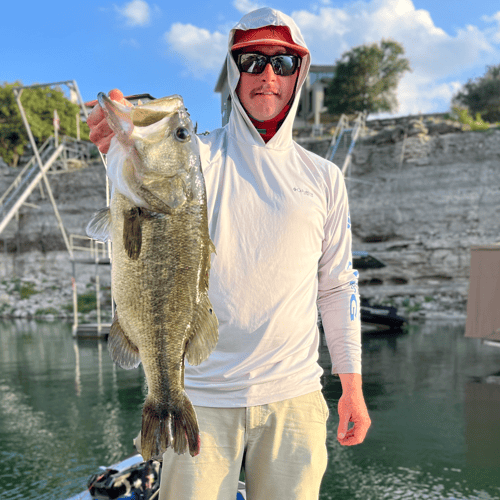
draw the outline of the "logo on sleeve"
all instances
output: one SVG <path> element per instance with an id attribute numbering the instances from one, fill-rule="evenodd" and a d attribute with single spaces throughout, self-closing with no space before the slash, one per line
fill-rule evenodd
<path id="1" fill-rule="evenodd" d="M 350 300 L 350 317 L 351 321 L 354 321 L 356 319 L 357 315 L 358 306 L 357 299 L 355 294 L 352 294 Z"/>

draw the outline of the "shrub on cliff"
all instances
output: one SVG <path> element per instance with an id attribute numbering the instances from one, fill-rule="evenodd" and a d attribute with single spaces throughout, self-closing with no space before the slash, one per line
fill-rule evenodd
<path id="1" fill-rule="evenodd" d="M 500 65 L 495 66 L 488 66 L 485 74 L 481 77 L 475 79 L 471 79 L 464 85 L 462 90 L 453 98 L 452 104 L 460 104 L 467 107 L 471 115 L 476 115 L 478 112 L 486 122 L 494 123 L 500 121 Z"/>
<path id="2" fill-rule="evenodd" d="M 60 88 L 38 87 L 24 89 L 21 100 L 36 143 L 41 144 L 54 133 L 53 126 L 53 114 L 55 109 L 58 113 L 60 124 L 59 134 L 76 137 L 76 117 L 80 109 L 78 105 L 71 102 L 67 99 Z M 3 157 L 4 161 L 12 166 L 16 166 L 29 140 L 12 88 L 16 86 L 22 86 L 21 81 L 10 84 L 5 82 L 0 87 L 0 157 Z M 89 137 L 89 130 L 86 124 L 80 123 L 80 137 L 87 141 Z"/>
<path id="3" fill-rule="evenodd" d="M 371 113 L 383 111 L 391 112 L 397 110 L 398 104 L 396 97 L 397 86 L 404 72 L 411 71 L 408 59 L 404 57 L 404 47 L 394 40 L 382 40 L 380 44 L 362 45 L 344 53 L 340 60 L 336 62 L 333 79 L 325 92 L 325 104 L 328 108 L 329 113 L 334 114 L 364 112 Z"/>
<path id="4" fill-rule="evenodd" d="M 462 130 L 480 131 L 489 130 L 490 124 L 484 121 L 481 116 L 480 113 L 476 113 L 475 119 L 469 114 L 467 109 L 457 107 L 453 107 L 453 116 L 456 116 L 456 118 L 462 125 Z"/>

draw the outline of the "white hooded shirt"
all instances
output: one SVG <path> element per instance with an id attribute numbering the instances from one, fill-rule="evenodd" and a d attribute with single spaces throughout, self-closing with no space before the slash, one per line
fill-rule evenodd
<path id="1" fill-rule="evenodd" d="M 232 111 L 227 125 L 204 136 L 197 136 L 207 193 L 209 231 L 217 253 L 212 255 L 210 275 L 209 296 L 219 321 L 219 341 L 212 354 L 198 366 L 185 365 L 185 389 L 194 405 L 216 407 L 241 407 L 265 404 L 303 395 L 321 388 L 320 377 L 324 372 L 318 363 L 319 332 L 317 325 L 317 303 L 320 309 L 334 373 L 361 373 L 361 350 L 357 272 L 352 269 L 351 235 L 347 195 L 343 175 L 334 164 L 306 150 L 292 140 L 292 127 L 298 104 L 297 97 L 278 132 L 266 144 L 249 119 L 236 94 L 239 71 L 231 55 L 234 32 L 270 25 L 288 25 L 295 43 L 307 47 L 298 28 L 289 16 L 268 7 L 248 13 L 229 33 L 227 69 L 232 102 Z M 299 94 L 310 67 L 310 55 L 303 57 L 295 95 Z"/>

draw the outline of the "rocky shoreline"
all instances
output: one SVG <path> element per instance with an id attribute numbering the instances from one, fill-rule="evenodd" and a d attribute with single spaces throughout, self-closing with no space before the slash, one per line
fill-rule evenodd
<path id="1" fill-rule="evenodd" d="M 15 267 L 17 271 L 10 277 L 4 277 L 0 282 L 0 319 L 19 319 L 74 322 L 73 297 L 72 265 L 68 254 L 64 251 L 43 253 L 35 251 L 25 253 L 17 257 L 11 257 L 10 265 Z M 391 287 L 360 286 L 361 296 L 369 298 L 373 304 L 387 304 L 397 308 L 398 314 L 411 321 L 438 320 L 452 320 L 465 321 L 466 302 L 463 297 L 466 290 L 455 289 L 458 287 L 422 287 L 409 290 L 407 295 L 401 294 L 401 288 L 396 285 Z M 77 265 L 75 275 L 75 285 L 77 289 L 79 314 L 78 323 L 93 323 L 97 322 L 96 270 L 94 265 Z M 111 302 L 109 266 L 103 266 L 97 271 L 100 291 L 101 322 L 111 322 Z M 22 271 L 22 277 L 17 277 L 18 271 Z M 5 260 L 2 260 L 5 272 Z"/>
<path id="2" fill-rule="evenodd" d="M 389 304 L 398 308 L 398 314 L 410 320 L 466 320 L 471 246 L 495 243 L 500 233 L 500 207 L 498 200 L 500 177 L 498 166 L 500 130 L 480 132 L 466 131 L 446 122 L 417 120 L 409 117 L 406 122 L 383 123 L 356 144 L 347 178 L 353 237 L 353 250 L 366 251 L 386 264 L 384 268 L 360 270 L 359 284 L 361 296 L 370 299 L 372 304 Z M 18 219 L 12 221 L 0 236 L 0 318 L 55 318 L 73 322 L 72 266 L 51 205 L 43 191 L 37 189 L 30 195 L 29 204 L 21 208 Z M 104 166 L 96 161 L 80 169 L 50 173 L 50 183 L 67 234 L 85 236 L 85 227 L 95 211 L 106 204 Z M 96 287 L 94 266 L 78 265 L 75 277 L 82 308 L 80 321 L 95 321 L 91 297 Z M 102 318 L 110 314 L 109 267 L 100 266 Z M 303 147 L 323 157 L 332 138 L 304 138 L 297 139 Z M 0 192 L 4 192 L 14 180 L 16 172 L 5 167 L 0 178 Z"/>
<path id="3" fill-rule="evenodd" d="M 49 252 L 45 254 L 35 251 L 25 253 L 16 257 L 12 256 L 9 263 L 14 269 L 10 276 L 0 280 L 0 319 L 21 319 L 50 321 L 59 320 L 74 322 L 72 264 L 67 252 Z M 78 323 L 95 323 L 97 319 L 97 303 L 95 266 L 85 266 L 79 265 L 76 270 L 74 282 L 76 287 L 78 299 Z M 101 322 L 111 322 L 111 302 L 109 265 L 105 271 L 99 270 L 99 294 L 101 313 Z M 5 271 L 5 259 L 3 255 L 2 263 Z"/>

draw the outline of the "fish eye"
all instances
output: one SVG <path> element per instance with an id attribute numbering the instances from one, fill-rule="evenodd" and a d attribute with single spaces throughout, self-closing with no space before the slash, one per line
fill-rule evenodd
<path id="1" fill-rule="evenodd" d="M 173 134 L 175 139 L 181 142 L 186 142 L 190 140 L 190 136 L 189 132 L 186 128 L 182 127 L 178 127 L 174 132 Z"/>

